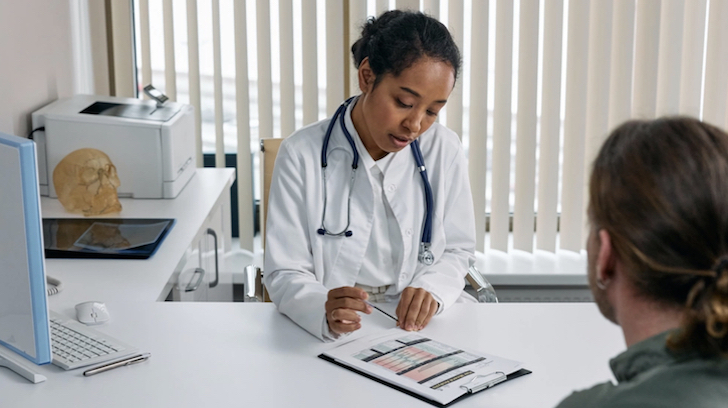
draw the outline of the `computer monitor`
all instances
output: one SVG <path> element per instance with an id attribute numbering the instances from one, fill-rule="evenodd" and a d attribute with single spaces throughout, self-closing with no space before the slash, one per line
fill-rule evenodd
<path id="1" fill-rule="evenodd" d="M 9 349 L 36 364 L 48 364 L 52 358 L 47 302 L 41 213 L 35 142 L 24 138 L 0 133 L 0 343 L 8 349 L 0 348 L 0 361 Z M 7 360 L 13 360 L 15 356 L 8 356 L 1 365 L 8 365 Z"/>

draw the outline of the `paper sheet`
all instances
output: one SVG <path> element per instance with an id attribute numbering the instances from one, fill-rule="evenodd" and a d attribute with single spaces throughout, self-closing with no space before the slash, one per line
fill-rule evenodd
<path id="1" fill-rule="evenodd" d="M 483 353 L 466 350 L 445 344 L 418 333 L 406 332 L 398 328 L 389 330 L 350 341 L 324 353 L 339 362 L 445 405 L 468 392 L 466 385 L 475 384 L 481 378 L 493 378 L 494 374 L 507 375 L 519 370 L 522 363 Z"/>

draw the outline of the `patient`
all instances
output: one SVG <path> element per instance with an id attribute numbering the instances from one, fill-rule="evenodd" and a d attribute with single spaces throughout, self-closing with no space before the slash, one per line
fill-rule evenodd
<path id="1" fill-rule="evenodd" d="M 590 181 L 589 219 L 591 228 L 587 243 L 589 280 L 592 291 L 602 314 L 622 328 L 628 349 L 609 362 L 618 384 L 608 382 L 573 394 L 559 404 L 559 408 L 576 407 L 685 407 L 696 408 L 728 406 L 728 133 L 694 119 L 678 117 L 646 121 L 630 121 L 617 128 L 608 138 L 595 160 Z"/>

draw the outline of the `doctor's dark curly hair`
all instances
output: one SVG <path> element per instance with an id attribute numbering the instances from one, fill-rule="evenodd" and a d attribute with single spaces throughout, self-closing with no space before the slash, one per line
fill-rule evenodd
<path id="1" fill-rule="evenodd" d="M 673 117 L 647 121 L 635 120 L 627 122 L 615 129 L 606 141 L 594 163 L 590 183 L 590 221 L 594 228 L 606 230 L 610 235 L 615 252 L 624 263 L 630 279 L 640 294 L 665 306 L 684 310 L 684 320 L 681 328 L 667 343 L 672 349 L 693 350 L 708 356 L 719 355 L 728 356 L 728 133 L 714 126 L 689 117 Z"/>
<path id="2" fill-rule="evenodd" d="M 461 56 L 458 48 L 448 30 L 444 25 L 434 18 L 420 12 L 395 10 L 382 13 L 379 17 L 371 17 L 362 28 L 361 37 L 351 47 L 354 64 L 358 68 L 363 60 L 368 57 L 371 68 L 376 77 L 375 86 L 382 78 L 384 74 L 391 74 L 396 77 L 424 56 L 447 63 L 453 68 L 455 81 L 457 79 L 461 61 Z"/>

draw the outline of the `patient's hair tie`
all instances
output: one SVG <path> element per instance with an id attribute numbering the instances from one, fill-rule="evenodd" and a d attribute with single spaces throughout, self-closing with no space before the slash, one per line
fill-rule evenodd
<path id="1" fill-rule="evenodd" d="M 728 257 L 723 257 L 717 264 L 713 269 L 716 273 L 716 277 L 719 277 L 724 270 L 728 269 Z"/>

